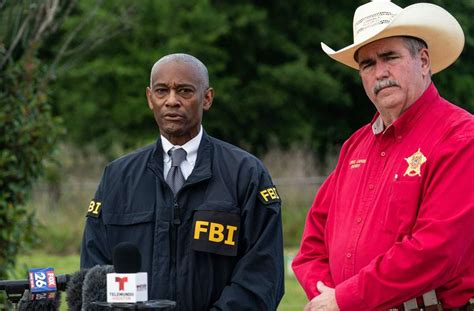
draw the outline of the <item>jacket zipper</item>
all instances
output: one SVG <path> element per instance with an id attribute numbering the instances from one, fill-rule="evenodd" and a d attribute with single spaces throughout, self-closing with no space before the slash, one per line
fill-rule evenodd
<path id="1" fill-rule="evenodd" d="M 172 283 L 172 294 L 173 300 L 177 301 L 177 270 L 178 262 L 177 258 L 178 242 L 178 227 L 181 223 L 180 214 L 180 209 L 176 197 L 174 197 L 173 206 L 173 234 L 174 236 L 172 240 L 173 253 L 172 254 L 172 267 L 173 271 L 172 278 L 173 282 Z"/>

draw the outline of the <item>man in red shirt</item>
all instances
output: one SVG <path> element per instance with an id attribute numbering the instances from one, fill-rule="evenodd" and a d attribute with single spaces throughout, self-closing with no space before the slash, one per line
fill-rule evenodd
<path id="1" fill-rule="evenodd" d="M 322 48 L 333 59 L 359 70 L 365 91 L 377 110 L 372 122 L 355 132 L 343 145 L 336 169 L 320 188 L 308 215 L 300 249 L 293 262 L 293 269 L 310 301 L 304 310 L 417 310 L 421 309 L 472 310 L 469 304 L 474 296 L 474 164 L 474 120 L 473 115 L 441 98 L 431 80 L 431 75 L 443 70 L 455 61 L 461 53 L 464 43 L 463 31 L 453 16 L 439 6 L 425 3 L 414 4 L 403 9 L 387 0 L 375 0 L 358 8 L 354 16 L 354 44 L 335 52 L 322 42 Z"/>

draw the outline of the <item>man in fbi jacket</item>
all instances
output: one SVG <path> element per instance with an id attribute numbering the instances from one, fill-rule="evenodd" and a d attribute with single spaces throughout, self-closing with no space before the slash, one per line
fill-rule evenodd
<path id="1" fill-rule="evenodd" d="M 98 189 L 89 207 L 81 252 L 81 268 L 111 263 L 113 247 L 123 241 L 133 242 L 140 250 L 143 270 L 148 272 L 149 299 L 169 299 L 177 302 L 177 310 L 275 310 L 284 293 L 281 200 L 268 172 L 257 158 L 234 146 L 209 136 L 201 125 L 202 113 L 211 107 L 214 91 L 210 86 L 206 67 L 193 56 L 184 54 L 171 54 L 160 59 L 152 68 L 150 82 L 146 92 L 149 107 L 153 112 L 160 131 L 160 136 L 155 144 L 145 147 L 112 162 L 106 167 Z"/>

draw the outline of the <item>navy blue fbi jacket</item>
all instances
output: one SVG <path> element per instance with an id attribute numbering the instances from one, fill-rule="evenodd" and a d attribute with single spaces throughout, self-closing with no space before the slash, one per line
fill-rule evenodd
<path id="1" fill-rule="evenodd" d="M 204 132 L 198 152 L 196 164 L 193 171 L 175 197 L 163 177 L 163 156 L 161 141 L 111 162 L 106 168 L 95 196 L 89 206 L 81 251 L 81 268 L 112 263 L 112 250 L 119 242 L 128 241 L 137 245 L 142 255 L 142 271 L 148 272 L 149 299 L 170 299 L 177 302 L 176 311 L 201 310 L 275 310 L 284 293 L 284 273 L 281 210 L 281 201 L 268 172 L 257 158 L 234 146 L 209 136 Z"/>

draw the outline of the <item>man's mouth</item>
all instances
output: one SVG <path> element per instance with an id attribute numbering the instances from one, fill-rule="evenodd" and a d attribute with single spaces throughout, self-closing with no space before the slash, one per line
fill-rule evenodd
<path id="1" fill-rule="evenodd" d="M 164 119 L 167 120 L 173 121 L 180 120 L 184 118 L 183 115 L 182 115 L 178 113 L 167 113 L 164 115 Z"/>

